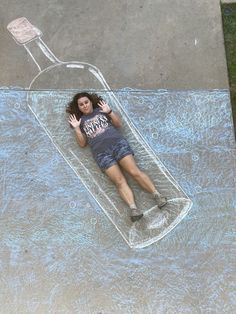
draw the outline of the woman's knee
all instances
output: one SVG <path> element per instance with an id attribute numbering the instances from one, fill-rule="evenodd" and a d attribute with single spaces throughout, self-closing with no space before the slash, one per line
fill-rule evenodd
<path id="1" fill-rule="evenodd" d="M 116 176 L 114 179 L 114 182 L 117 188 L 119 188 L 123 186 L 125 184 L 127 184 L 125 177 L 122 175 L 118 175 L 120 176 Z"/>
<path id="2" fill-rule="evenodd" d="M 127 182 L 126 181 L 126 180 L 122 172 L 118 169 L 114 168 L 115 169 L 109 169 L 106 173 L 111 180 L 118 188 Z"/>
<path id="3" fill-rule="evenodd" d="M 130 176 L 131 175 L 134 179 L 137 179 L 141 177 L 142 177 L 143 173 L 138 167 L 133 167 L 135 168 L 130 168 L 128 172 Z"/>

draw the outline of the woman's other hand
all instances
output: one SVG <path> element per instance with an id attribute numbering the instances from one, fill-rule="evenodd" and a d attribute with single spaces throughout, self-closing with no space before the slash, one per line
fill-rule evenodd
<path id="1" fill-rule="evenodd" d="M 81 121 L 81 119 L 79 119 L 79 122 L 77 119 L 75 115 L 76 114 L 72 114 L 69 116 L 69 120 L 68 121 L 72 126 L 74 128 L 80 127 Z"/>
<path id="2" fill-rule="evenodd" d="M 98 104 L 101 109 L 100 111 L 104 113 L 105 113 L 109 114 L 109 118 L 110 118 L 112 123 L 115 127 L 120 128 L 122 125 L 121 119 L 120 119 L 119 115 L 112 111 L 109 105 L 104 101 L 100 101 Z"/>
<path id="3" fill-rule="evenodd" d="M 107 113 L 111 111 L 111 110 L 110 106 L 106 102 L 102 100 L 103 101 L 98 102 L 98 106 L 102 109 L 100 111 L 104 113 Z"/>

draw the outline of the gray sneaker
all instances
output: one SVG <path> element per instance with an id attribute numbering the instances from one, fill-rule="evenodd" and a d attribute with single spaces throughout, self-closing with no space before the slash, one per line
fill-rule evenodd
<path id="1" fill-rule="evenodd" d="M 134 208 L 136 209 L 131 209 L 131 215 L 130 217 L 132 222 L 133 222 L 137 221 L 143 217 L 143 214 L 141 210 Z"/>
<path id="2" fill-rule="evenodd" d="M 167 203 L 167 198 L 161 195 L 155 195 L 154 198 L 156 201 L 159 208 L 160 208 L 164 207 Z"/>

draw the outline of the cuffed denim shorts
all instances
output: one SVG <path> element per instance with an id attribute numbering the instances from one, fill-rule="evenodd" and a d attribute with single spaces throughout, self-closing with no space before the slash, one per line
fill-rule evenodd
<path id="1" fill-rule="evenodd" d="M 134 153 L 127 140 L 126 139 L 122 139 L 112 145 L 103 152 L 99 153 L 95 156 L 94 157 L 98 165 L 102 170 L 106 170 L 107 169 L 118 162 L 120 160 L 126 156 L 131 154 L 134 155 Z"/>

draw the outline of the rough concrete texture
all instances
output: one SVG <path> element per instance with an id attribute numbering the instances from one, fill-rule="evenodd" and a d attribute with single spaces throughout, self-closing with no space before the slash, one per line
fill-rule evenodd
<path id="1" fill-rule="evenodd" d="M 225 3 L 236 3 L 236 0 L 221 0 L 220 2 L 224 4 Z"/>
<path id="2" fill-rule="evenodd" d="M 228 88 L 227 72 L 223 38 L 220 5 L 219 0 L 205 0 L 199 1 L 179 0 L 165 1 L 160 0 L 134 1 L 76 0 L 22 1 L 12 1 L 8 2 L 4 0 L 0 4 L 0 17 L 1 36 L 0 63 L 1 67 L 0 80 L 0 86 L 16 86 L 27 87 L 32 79 L 37 73 L 37 69 L 25 50 L 13 41 L 6 28 L 7 24 L 17 17 L 25 16 L 44 33 L 43 39 L 59 58 L 65 61 L 76 60 L 91 63 L 99 68 L 112 88 L 121 88 L 125 87 L 149 89 L 167 88 L 172 89 L 195 89 Z"/>
<path id="3" fill-rule="evenodd" d="M 0 257 L 0 312 L 5 314 L 80 313 L 105 314 L 116 313 L 149 314 L 184 313 L 235 313 L 235 194 L 235 149 L 229 93 L 225 90 L 209 91 L 209 88 L 220 89 L 228 87 L 219 2 L 215 0 L 193 1 L 107 1 L 101 0 L 95 1 L 22 1 L 0 2 L 1 47 L 0 52 L 0 85 L 27 87 L 38 70 L 24 48 L 17 46 L 6 30 L 7 24 L 17 17 L 24 16 L 44 32 L 43 39 L 61 60 L 77 60 L 91 63 L 100 68 L 111 88 L 130 87 L 116 92 L 128 115 L 150 146 L 193 202 L 193 207 L 183 221 L 162 240 L 143 249 L 132 249 L 128 246 L 82 183 L 55 148 L 29 109 L 26 90 L 1 90 L 0 97 L 1 128 L 0 155 L 1 164 Z M 57 88 L 74 86 L 71 77 L 65 77 L 54 83 Z M 143 92 L 143 89 L 205 89 L 200 91 L 175 91 L 163 90 Z M 58 105 L 56 94 L 54 90 L 48 103 Z M 42 80 L 39 86 L 51 88 L 48 81 Z M 64 133 L 55 134 L 63 139 Z M 55 123 L 52 116 L 50 122 Z"/>

